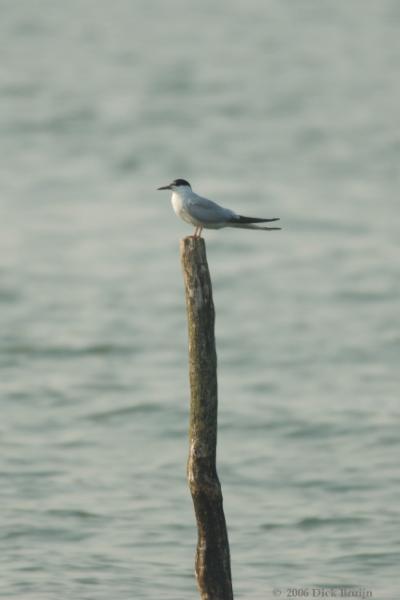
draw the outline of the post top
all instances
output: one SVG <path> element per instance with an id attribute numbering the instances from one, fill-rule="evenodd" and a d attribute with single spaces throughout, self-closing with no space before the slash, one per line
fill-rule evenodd
<path id="1" fill-rule="evenodd" d="M 188 236 L 180 240 L 180 251 L 181 255 L 196 255 L 200 259 L 205 260 L 206 252 L 206 247 L 204 238 L 199 238 L 191 236 Z"/>

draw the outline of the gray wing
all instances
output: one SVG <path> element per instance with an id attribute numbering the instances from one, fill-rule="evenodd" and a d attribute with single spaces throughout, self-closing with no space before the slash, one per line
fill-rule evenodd
<path id="1" fill-rule="evenodd" d="M 188 209 L 191 216 L 201 222 L 210 224 L 215 223 L 222 223 L 234 221 L 238 218 L 235 212 L 225 208 L 212 201 L 193 193 Z"/>

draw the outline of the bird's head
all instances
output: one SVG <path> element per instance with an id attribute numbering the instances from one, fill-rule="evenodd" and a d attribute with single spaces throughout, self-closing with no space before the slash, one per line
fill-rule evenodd
<path id="1" fill-rule="evenodd" d="M 166 186 L 159 187 L 158 190 L 167 190 L 178 191 L 182 191 L 186 188 L 191 189 L 191 186 L 189 182 L 183 179 L 175 179 L 173 182 Z"/>

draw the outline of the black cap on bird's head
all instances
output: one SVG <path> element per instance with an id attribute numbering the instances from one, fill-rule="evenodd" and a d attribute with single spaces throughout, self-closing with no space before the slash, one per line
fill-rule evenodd
<path id="1" fill-rule="evenodd" d="M 165 189 L 173 190 L 177 188 L 185 186 L 191 188 L 191 186 L 189 182 L 183 179 L 175 179 L 171 184 L 158 188 L 158 190 L 167 190 Z"/>

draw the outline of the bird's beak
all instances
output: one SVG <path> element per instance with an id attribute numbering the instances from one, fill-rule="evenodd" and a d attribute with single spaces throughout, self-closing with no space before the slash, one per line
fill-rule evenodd
<path id="1" fill-rule="evenodd" d="M 166 185 L 168 186 L 163 186 L 158 188 L 158 190 L 171 190 L 171 185 Z"/>

